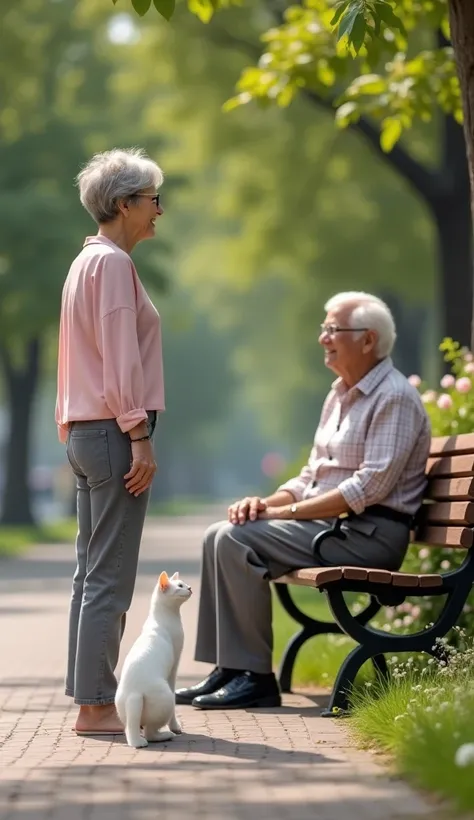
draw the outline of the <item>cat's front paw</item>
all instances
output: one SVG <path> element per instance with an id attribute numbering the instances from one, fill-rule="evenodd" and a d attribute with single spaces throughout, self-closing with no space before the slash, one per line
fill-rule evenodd
<path id="1" fill-rule="evenodd" d="M 175 734 L 179 734 L 183 733 L 183 730 L 181 725 L 179 721 L 175 718 L 170 721 L 169 726 L 170 731 L 171 731 Z"/>
<path id="2" fill-rule="evenodd" d="M 127 738 L 128 745 L 134 748 L 143 748 L 148 746 L 148 740 L 144 737 L 140 735 L 139 737 Z"/>

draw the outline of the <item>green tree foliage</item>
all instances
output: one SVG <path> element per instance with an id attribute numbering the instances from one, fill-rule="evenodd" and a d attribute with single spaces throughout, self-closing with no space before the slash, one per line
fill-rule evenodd
<path id="1" fill-rule="evenodd" d="M 414 359 L 423 322 L 413 322 L 411 311 L 417 302 L 424 304 L 425 319 L 432 309 L 429 296 L 434 291 L 432 230 L 421 206 L 381 161 L 374 162 L 358 136 L 335 130 L 330 114 L 299 98 L 290 110 L 244 106 L 228 117 L 220 112 L 234 78 L 248 59 L 233 43 L 230 48 L 223 30 L 216 28 L 210 39 L 203 39 L 202 26 L 182 9 L 178 9 L 174 27 L 156 25 L 150 18 L 136 24 L 140 33 L 121 79 L 121 85 L 147 97 L 146 87 L 152 90 L 137 122 L 140 128 L 163 128 L 168 138 L 163 161 L 171 173 L 189 175 L 189 183 L 171 196 L 170 213 L 180 212 L 180 225 L 173 238 L 176 251 L 175 273 L 181 287 L 190 288 L 198 305 L 207 311 L 211 323 L 235 334 L 234 366 L 251 392 L 257 418 L 264 418 L 265 429 L 296 444 L 313 433 L 319 405 L 331 379 L 321 364 L 317 335 L 325 298 L 340 288 L 364 287 L 404 301 L 406 328 L 400 318 L 401 339 L 406 339 L 411 356 L 402 368 L 408 372 L 421 366 Z M 230 10 L 232 25 L 247 42 L 257 41 L 258 19 L 239 20 L 239 10 Z M 434 138 L 423 129 L 413 134 L 417 152 L 434 156 Z M 278 406 L 278 413 L 267 413 L 271 406 Z"/>
<path id="2" fill-rule="evenodd" d="M 394 5 L 386 0 L 304 0 L 298 5 L 275 0 L 262 0 L 238 15 L 233 8 L 214 18 L 210 26 L 211 38 L 224 25 L 224 42 L 246 50 L 253 65 L 244 67 L 237 84 L 237 95 L 226 102 L 227 110 L 256 101 L 263 107 L 278 105 L 284 107 L 301 95 L 315 106 L 335 111 L 338 126 L 355 128 L 424 202 L 435 224 L 441 278 L 439 289 L 443 332 L 468 343 L 470 336 L 472 289 L 472 228 L 469 198 L 469 182 L 462 129 L 459 84 L 455 71 L 455 59 L 469 47 L 458 36 L 454 51 L 446 38 L 449 34 L 446 0 L 400 0 Z M 434 119 L 439 126 L 440 140 L 438 161 L 415 150 L 411 139 L 402 145 L 399 138 L 416 122 Z M 242 33 L 243 16 L 259 19 L 260 43 L 250 42 Z M 469 0 L 450 0 L 451 19 L 459 19 L 452 9 L 471 6 Z M 203 19 L 207 21 L 212 12 L 229 4 L 209 3 Z M 464 86 L 473 73 L 463 62 Z M 468 141 L 468 152 L 474 145 L 473 132 Z M 464 109 L 470 101 L 463 90 Z M 176 26 L 180 25 L 182 15 L 176 14 Z M 474 33 L 470 49 L 474 54 Z M 474 123 L 474 112 L 467 122 Z"/>
<path id="3" fill-rule="evenodd" d="M 382 121 L 381 142 L 383 150 L 390 151 L 406 128 L 410 128 L 417 117 L 428 122 L 438 108 L 462 121 L 461 99 L 452 45 L 435 47 L 428 31 L 441 31 L 448 39 L 449 29 L 447 0 L 398 0 L 396 7 L 388 0 L 302 0 L 301 4 L 283 4 L 268 0 L 266 7 L 279 24 L 269 27 L 261 36 L 261 52 L 257 64 L 243 71 L 237 86 L 239 94 L 226 103 L 226 110 L 256 100 L 286 107 L 300 91 L 315 92 L 335 105 L 337 125 L 345 127 L 366 112 Z M 216 11 L 229 3 L 209 2 L 201 4 L 189 3 L 189 8 L 204 22 L 209 22 Z M 150 6 L 149 0 L 131 0 L 135 10 L 144 15 Z M 162 15 L 160 0 L 156 0 L 155 7 Z M 358 59 L 355 64 L 348 57 Z M 420 27 L 424 35 L 420 39 Z"/>

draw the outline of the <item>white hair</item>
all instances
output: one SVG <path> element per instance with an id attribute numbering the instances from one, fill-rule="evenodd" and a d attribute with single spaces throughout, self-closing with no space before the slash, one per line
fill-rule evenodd
<path id="1" fill-rule="evenodd" d="M 356 332 L 358 328 L 365 328 L 377 332 L 377 340 L 375 351 L 378 359 L 382 359 L 390 355 L 396 340 L 396 332 L 395 323 L 391 312 L 386 303 L 376 296 L 362 292 L 344 292 L 334 295 L 325 305 L 326 312 L 334 311 L 343 308 L 351 309 L 348 319 L 350 327 L 353 327 Z"/>
<path id="2" fill-rule="evenodd" d="M 102 224 L 112 221 L 119 213 L 118 203 L 122 200 L 133 199 L 133 196 L 147 188 L 152 187 L 158 188 L 163 183 L 163 173 L 160 167 L 148 157 L 143 149 L 133 148 L 129 149 L 115 149 L 94 155 L 77 176 L 77 182 L 79 187 L 81 203 L 98 224 Z"/>

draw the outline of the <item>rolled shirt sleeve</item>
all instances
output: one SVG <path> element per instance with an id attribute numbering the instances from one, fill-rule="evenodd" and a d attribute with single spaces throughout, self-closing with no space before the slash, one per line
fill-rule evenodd
<path id="1" fill-rule="evenodd" d="M 376 408 L 368 428 L 364 451 L 364 460 L 359 469 L 350 477 L 343 481 L 337 486 L 347 503 L 356 514 L 361 514 L 366 507 L 381 502 L 391 493 L 403 471 L 421 433 L 422 418 L 414 402 L 406 395 L 395 394 L 384 399 L 382 403 Z"/>

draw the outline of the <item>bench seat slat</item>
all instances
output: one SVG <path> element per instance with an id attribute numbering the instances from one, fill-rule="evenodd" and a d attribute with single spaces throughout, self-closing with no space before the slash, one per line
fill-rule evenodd
<path id="1" fill-rule="evenodd" d="M 435 574 L 428 574 L 424 575 L 419 575 L 419 584 L 420 588 L 433 587 L 442 586 L 442 576 Z"/>
<path id="2" fill-rule="evenodd" d="M 275 583 L 292 584 L 305 586 L 318 587 L 324 584 L 336 581 L 341 580 L 343 576 L 341 567 L 332 567 L 330 568 L 313 568 L 296 570 L 274 580 Z"/>
<path id="3" fill-rule="evenodd" d="M 278 578 L 274 582 L 283 584 L 309 586 L 319 588 L 341 580 L 366 581 L 370 583 L 410 587 L 435 587 L 443 585 L 442 576 L 434 574 L 426 575 L 418 575 L 410 573 L 391 572 L 374 568 L 344 567 L 333 567 L 329 568 L 313 568 L 296 570 Z"/>

